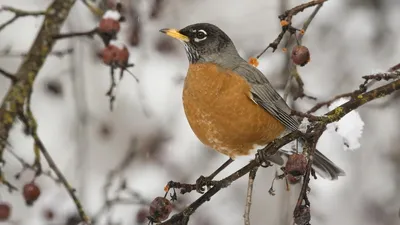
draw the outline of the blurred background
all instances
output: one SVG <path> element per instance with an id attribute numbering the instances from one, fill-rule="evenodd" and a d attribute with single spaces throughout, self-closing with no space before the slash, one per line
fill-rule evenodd
<path id="1" fill-rule="evenodd" d="M 280 32 L 278 16 L 286 9 L 307 1 L 276 0 L 272 1 L 214 0 L 123 0 L 126 19 L 118 38 L 128 45 L 134 67 L 129 69 L 141 80 L 137 82 L 128 74 L 117 86 L 115 109 L 110 113 L 108 97 L 104 96 L 109 87 L 110 73 L 97 54 L 104 47 L 100 40 L 83 37 L 58 41 L 53 50 L 70 53 L 49 56 L 35 83 L 32 102 L 33 112 L 39 123 L 39 134 L 57 164 L 75 188 L 89 215 L 98 217 L 98 224 L 146 224 L 145 217 L 148 206 L 140 204 L 115 205 L 105 212 L 101 211 L 106 198 L 115 198 L 117 186 L 125 179 L 128 186 L 146 203 L 164 194 L 163 188 L 169 180 L 192 183 L 201 175 L 208 175 L 228 158 L 203 146 L 195 137 L 187 123 L 181 102 L 182 87 L 188 64 L 183 47 L 177 42 L 159 33 L 159 29 L 167 27 L 181 28 L 192 23 L 205 22 L 216 24 L 232 38 L 241 55 L 246 59 L 260 53 Z M 365 124 L 360 148 L 353 151 L 345 151 L 342 145 L 327 131 L 318 143 L 318 148 L 346 171 L 347 175 L 336 181 L 312 180 L 310 197 L 312 214 L 311 224 L 328 225 L 399 225 L 400 192 L 399 110 L 398 93 L 367 105 L 358 110 Z M 338 94 L 355 90 L 362 81 L 361 76 L 385 70 L 400 62 L 400 31 L 396 22 L 400 20 L 400 0 L 332 0 L 325 3 L 304 36 L 303 42 L 311 51 L 311 62 L 298 70 L 305 84 L 305 94 L 317 97 L 319 101 L 327 100 Z M 12 203 L 12 224 L 49 225 L 77 224 L 76 208 L 64 188 L 47 177 L 39 177 L 37 181 L 43 193 L 33 207 L 27 207 L 20 193 L 8 194 L 6 187 L 1 187 L 1 200 Z M 293 186 L 287 192 L 283 181 L 275 181 L 275 197 L 267 193 L 278 168 L 259 169 L 256 179 L 251 216 L 252 224 L 292 224 L 293 207 L 298 195 L 298 187 Z M 243 177 L 199 208 L 192 218 L 190 224 L 203 225 L 242 225 L 248 177 Z M 16 71 L 40 28 L 43 18 L 26 17 L 18 20 L 0 33 L 0 67 L 11 72 Z M 29 162 L 33 162 L 32 140 L 23 134 L 21 124 L 17 123 L 13 128 L 10 140 L 13 147 L 6 155 L 7 164 L 4 172 L 8 179 L 20 187 L 32 179 L 33 174 L 28 171 L 18 180 L 12 179 L 22 166 L 9 152 L 14 152 Z M 275 53 L 267 52 L 260 59 L 259 67 L 282 94 L 288 76 L 288 56 L 279 48 Z M 81 1 L 77 1 L 63 28 L 63 32 L 89 31 L 99 22 Z M 51 1 L 0 0 L 0 4 L 27 10 L 44 10 Z M 317 102 L 308 99 L 297 99 L 291 106 L 304 111 L 309 109 Z M 217 178 L 228 175 L 247 163 L 248 159 L 236 161 Z M 198 198 L 198 193 L 179 196 L 178 209 Z M 294 18 L 294 26 L 300 28 L 313 9 L 308 9 Z M 0 76 L 0 96 L 4 96 L 11 84 Z M 0 12 L 0 24 L 11 18 L 12 13 Z M 117 171 L 116 175 L 110 180 L 110 171 Z M 328 109 L 322 109 L 317 113 L 324 113 Z M 96 1 L 100 4 L 113 3 Z"/>

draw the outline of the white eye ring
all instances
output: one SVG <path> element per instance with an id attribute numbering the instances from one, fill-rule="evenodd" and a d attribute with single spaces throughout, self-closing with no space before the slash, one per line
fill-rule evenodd
<path id="1" fill-rule="evenodd" d="M 203 38 L 199 38 L 195 37 L 194 40 L 195 42 L 199 42 L 205 40 L 207 37 L 207 33 L 203 30 L 198 30 L 197 33 L 201 32 L 202 34 L 203 32 L 204 36 Z"/>

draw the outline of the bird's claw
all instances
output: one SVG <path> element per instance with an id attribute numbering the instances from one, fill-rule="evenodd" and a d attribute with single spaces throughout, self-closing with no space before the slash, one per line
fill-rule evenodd
<path id="1" fill-rule="evenodd" d="M 208 177 L 200 176 L 196 181 L 196 191 L 201 194 L 203 194 L 205 190 L 206 185 L 208 188 L 211 184 L 212 179 L 211 179 Z"/>
<path id="2" fill-rule="evenodd" d="M 268 157 L 264 154 L 262 150 L 258 150 L 256 154 L 256 158 L 255 158 L 260 164 L 260 166 L 265 168 L 270 166 L 272 165 L 271 162 L 270 162 Z"/>

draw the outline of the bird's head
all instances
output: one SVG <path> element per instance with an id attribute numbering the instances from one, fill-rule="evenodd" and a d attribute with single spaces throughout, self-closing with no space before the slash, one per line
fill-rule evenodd
<path id="1" fill-rule="evenodd" d="M 179 40 L 183 43 L 190 63 L 195 63 L 200 61 L 207 62 L 216 60 L 216 58 L 221 57 L 221 54 L 230 55 L 237 55 L 236 49 L 233 43 L 229 37 L 221 29 L 216 26 L 212 24 L 206 23 L 199 23 L 190 25 L 179 30 L 169 28 L 160 30 L 160 32 Z"/>

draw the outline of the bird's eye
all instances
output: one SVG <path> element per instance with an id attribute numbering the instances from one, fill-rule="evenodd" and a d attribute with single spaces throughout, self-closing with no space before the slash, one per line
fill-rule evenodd
<path id="1" fill-rule="evenodd" d="M 207 33 L 203 30 L 198 30 L 196 33 L 196 37 L 193 39 L 197 42 L 199 42 L 205 40 L 207 37 Z"/>
<path id="2" fill-rule="evenodd" d="M 202 39 L 206 36 L 205 33 L 198 31 L 200 32 L 197 32 L 196 36 L 198 39 Z"/>

